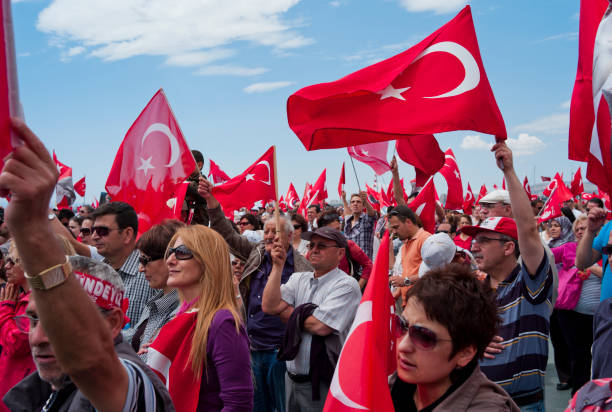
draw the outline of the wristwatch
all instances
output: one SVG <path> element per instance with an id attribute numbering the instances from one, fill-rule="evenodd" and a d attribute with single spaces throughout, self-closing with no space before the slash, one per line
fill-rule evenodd
<path id="1" fill-rule="evenodd" d="M 48 214 L 48 220 L 51 221 L 55 218 L 56 218 L 56 217 L 55 213 L 52 213 Z"/>
<path id="2" fill-rule="evenodd" d="M 414 283 L 413 281 L 408 278 L 405 278 L 404 281 L 404 286 L 408 286 Z"/>
<path id="3" fill-rule="evenodd" d="M 67 255 L 64 263 L 53 266 L 36 275 L 31 275 L 24 273 L 25 276 L 32 288 L 40 290 L 48 290 L 65 282 L 73 270 L 70 261 Z"/>

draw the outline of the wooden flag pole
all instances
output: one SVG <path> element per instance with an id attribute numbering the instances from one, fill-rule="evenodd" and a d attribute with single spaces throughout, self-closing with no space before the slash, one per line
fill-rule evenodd
<path id="1" fill-rule="evenodd" d="M 356 169 L 353 160 L 354 159 L 350 156 L 349 155 L 354 172 L 358 186 L 359 191 L 361 192 L 361 189 L 358 177 L 357 176 Z"/>

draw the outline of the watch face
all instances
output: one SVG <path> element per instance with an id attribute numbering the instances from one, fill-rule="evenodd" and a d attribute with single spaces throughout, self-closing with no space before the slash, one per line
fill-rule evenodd
<path id="1" fill-rule="evenodd" d="M 48 216 L 49 221 L 50 220 L 53 220 L 56 216 L 54 213 L 50 213 Z"/>

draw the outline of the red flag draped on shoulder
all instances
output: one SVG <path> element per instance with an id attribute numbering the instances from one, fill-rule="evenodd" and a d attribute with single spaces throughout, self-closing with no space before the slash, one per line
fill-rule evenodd
<path id="1" fill-rule="evenodd" d="M 196 168 L 196 164 L 162 89 L 160 89 L 149 102 L 127 132 L 116 156 L 105 186 L 113 201 L 122 201 L 130 204 L 138 214 L 138 231 L 141 235 L 152 226 L 166 219 L 175 217 L 174 208 L 176 201 L 176 192 L 180 185 Z"/>
<path id="2" fill-rule="evenodd" d="M 472 210 L 475 202 L 475 198 L 469 183 L 468 182 L 465 198 L 463 204 L 463 208 L 462 208 L 464 213 L 470 215 L 472 214 Z"/>
<path id="3" fill-rule="evenodd" d="M 21 117 L 21 107 L 19 99 L 13 30 L 13 26 L 10 1 L 2 1 L 0 9 L 0 22 L 2 26 L 0 29 L 0 124 L 0 167 L 2 167 L 4 159 L 18 143 L 17 137 L 11 137 L 10 122 L 10 116 L 16 116 Z"/>
<path id="4" fill-rule="evenodd" d="M 77 194 L 79 194 L 79 196 L 84 197 L 86 192 L 86 188 L 85 175 L 84 177 L 77 181 L 74 185 L 74 189 Z"/>
<path id="5" fill-rule="evenodd" d="M 344 186 L 346 182 L 345 177 L 345 166 L 344 162 L 343 162 L 338 185 L 338 193 L 340 198 L 342 199 L 342 193 L 344 190 Z"/>
<path id="6" fill-rule="evenodd" d="M 437 195 L 434 184 L 433 177 L 428 180 L 428 181 L 418 195 L 408 206 L 411 209 L 419 216 L 423 224 L 424 230 L 430 233 L 434 233 L 435 229 L 435 215 Z"/>
<path id="7" fill-rule="evenodd" d="M 439 170 L 446 180 L 448 189 L 445 209 L 462 209 L 463 201 L 463 190 L 461 177 L 456 159 L 452 149 L 449 148 L 445 153 L 445 165 Z"/>
<path id="8" fill-rule="evenodd" d="M 574 175 L 574 176 L 571 183 L 571 187 L 570 189 L 572 193 L 575 196 L 579 196 L 583 191 L 584 193 L 584 187 L 581 174 L 581 170 L 580 166 Z"/>
<path id="9" fill-rule="evenodd" d="M 293 183 L 290 183 L 287 193 L 285 196 L 285 201 L 287 204 L 287 206 L 292 209 L 299 200 L 299 197 Z"/>
<path id="10" fill-rule="evenodd" d="M 389 235 L 385 232 L 370 278 L 355 316 L 354 320 L 339 357 L 324 407 L 323 412 L 346 412 L 360 410 L 367 410 L 375 412 L 393 412 L 393 405 L 388 384 L 388 376 L 395 370 L 396 362 L 394 335 L 391 329 L 394 303 L 388 286 L 389 254 Z"/>
<path id="11" fill-rule="evenodd" d="M 212 193 L 222 206 L 227 217 L 235 211 L 244 206 L 250 208 L 257 202 L 264 204 L 270 201 L 276 201 L 275 185 L 274 158 L 274 146 L 272 146 L 254 163 L 241 174 L 235 177 L 223 184 L 214 187 Z"/>
<path id="12" fill-rule="evenodd" d="M 612 31 L 610 22 L 612 15 L 605 12 L 611 8 L 607 0 L 582 0 L 580 7 L 579 42 L 579 53 L 577 73 L 570 108 L 569 149 L 569 159 L 587 162 L 587 178 L 605 191 L 612 190 L 611 121 L 609 108 L 612 102 L 612 71 L 608 63 L 609 45 L 612 40 Z"/>
<path id="13" fill-rule="evenodd" d="M 387 160 L 388 142 L 380 142 L 347 147 L 347 149 L 349 156 L 371 167 L 377 175 L 381 175 L 389 171 L 390 171 L 390 166 Z"/>
<path id="14" fill-rule="evenodd" d="M 232 179 L 211 159 L 210 160 L 210 165 L 209 172 L 208 176 L 212 177 L 213 183 L 216 184 L 220 184 L 230 180 Z"/>
<path id="15" fill-rule="evenodd" d="M 358 71 L 333 82 L 308 86 L 290 96 L 287 103 L 288 123 L 307 150 L 345 147 L 395 139 L 399 136 L 426 134 L 457 130 L 473 130 L 506 138 L 506 129 L 487 78 L 480 54 L 470 8 L 466 6 L 455 18 L 413 47 L 397 55 Z"/>

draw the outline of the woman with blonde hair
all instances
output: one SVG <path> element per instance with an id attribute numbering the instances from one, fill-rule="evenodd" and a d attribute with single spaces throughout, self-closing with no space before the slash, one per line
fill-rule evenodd
<path id="1" fill-rule="evenodd" d="M 177 410 L 184 411 L 251 411 L 253 406 L 253 387 L 251 373 L 249 345 L 233 283 L 228 246 L 222 237 L 212 229 L 199 225 L 180 228 L 170 241 L 166 254 L 166 263 L 169 273 L 167 285 L 178 290 L 182 304 L 176 317 L 165 325 L 149 349 L 147 362 L 166 383 Z"/>

